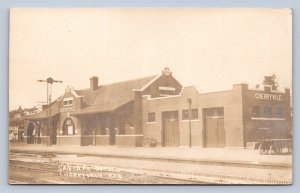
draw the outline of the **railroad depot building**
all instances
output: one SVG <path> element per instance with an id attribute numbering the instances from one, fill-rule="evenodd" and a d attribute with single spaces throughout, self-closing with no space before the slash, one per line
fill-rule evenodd
<path id="1" fill-rule="evenodd" d="M 285 88 L 285 92 L 272 91 L 270 85 L 258 90 L 250 90 L 247 84 L 237 84 L 230 90 L 208 93 L 199 93 L 195 86 L 184 87 L 175 79 L 169 69 L 165 68 L 160 75 L 105 85 L 99 84 L 98 77 L 91 77 L 90 82 L 90 88 L 79 90 L 68 87 L 63 95 L 40 113 L 32 115 L 26 117 L 26 124 L 25 135 L 28 143 L 32 143 L 32 134 L 35 129 L 41 143 L 45 144 L 68 145 L 78 145 L 85 146 L 89 145 L 104 146 L 110 145 L 123 146 L 142 146 L 151 143 L 151 145 L 164 147 L 173 146 L 214 147 L 245 147 L 247 143 L 262 140 L 262 132 L 268 131 L 267 137 L 284 139 L 289 137 L 291 130 L 291 115 L 290 90 Z M 49 130 L 49 120 L 51 120 L 51 125 Z"/>

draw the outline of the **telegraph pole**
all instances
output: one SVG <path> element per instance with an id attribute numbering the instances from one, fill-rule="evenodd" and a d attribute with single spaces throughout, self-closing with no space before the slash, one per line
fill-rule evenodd
<path id="1" fill-rule="evenodd" d="M 64 81 L 58 80 L 54 80 L 54 79 L 50 77 L 45 80 L 38 80 L 38 82 L 46 82 L 47 84 L 47 105 L 48 103 L 47 107 L 48 113 L 47 112 L 48 116 L 48 126 L 49 136 L 50 140 L 48 144 L 49 145 L 51 146 L 53 142 L 53 139 L 51 125 L 51 90 L 49 90 L 51 85 L 54 83 L 61 83 Z"/>

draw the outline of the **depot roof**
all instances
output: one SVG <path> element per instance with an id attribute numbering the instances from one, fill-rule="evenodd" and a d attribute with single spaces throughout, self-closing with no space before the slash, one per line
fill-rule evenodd
<path id="1" fill-rule="evenodd" d="M 103 85 L 98 86 L 95 90 L 88 89 L 74 90 L 77 95 L 83 98 L 82 109 L 75 109 L 75 111 L 69 113 L 72 115 L 93 114 L 92 113 L 113 111 L 117 108 L 134 100 L 134 94 L 133 90 L 139 90 L 149 83 L 154 80 L 158 76 L 150 76 L 148 77 L 120 82 L 111 84 Z M 32 115 L 27 117 L 29 119 L 44 119 L 49 116 L 48 111 L 48 107 L 40 113 Z M 51 116 L 57 115 L 60 111 L 60 101 L 56 101 L 51 104 Z"/>

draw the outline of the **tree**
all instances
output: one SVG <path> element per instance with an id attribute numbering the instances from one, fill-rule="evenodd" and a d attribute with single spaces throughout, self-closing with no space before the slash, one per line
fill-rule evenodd
<path id="1" fill-rule="evenodd" d="M 273 88 L 271 89 L 277 91 L 278 89 L 278 85 L 279 87 L 276 76 L 274 73 L 272 76 L 264 76 L 263 86 L 264 85 L 269 85 Z"/>

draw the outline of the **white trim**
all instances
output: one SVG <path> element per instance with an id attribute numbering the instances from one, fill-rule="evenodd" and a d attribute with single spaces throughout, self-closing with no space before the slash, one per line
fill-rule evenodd
<path id="1" fill-rule="evenodd" d="M 156 124 L 158 122 L 154 121 L 156 122 L 146 122 L 146 124 Z"/>
<path id="2" fill-rule="evenodd" d="M 39 136 L 39 138 L 44 138 L 49 137 L 51 136 Z M 25 138 L 31 137 L 29 136 L 22 136 Z"/>
<path id="3" fill-rule="evenodd" d="M 160 96 L 164 97 L 173 96 L 171 94 L 160 94 Z"/>
<path id="4" fill-rule="evenodd" d="M 71 93 L 76 97 L 82 97 L 84 96 L 80 96 L 74 91 L 76 90 L 71 90 Z"/>
<path id="5" fill-rule="evenodd" d="M 175 88 L 173 87 L 169 87 L 159 86 L 159 90 L 171 91 L 175 91 Z"/>
<path id="6" fill-rule="evenodd" d="M 60 101 L 64 95 L 62 95 L 55 100 L 53 101 Z"/>
<path id="7" fill-rule="evenodd" d="M 144 136 L 140 134 L 139 135 L 131 134 L 125 134 L 123 135 L 114 135 L 117 136 L 127 137 L 134 136 L 138 136 L 136 137 L 140 136 Z"/>
<path id="8" fill-rule="evenodd" d="M 199 122 L 201 120 L 197 119 L 191 119 L 191 122 Z M 189 120 L 181 120 L 181 122 L 185 122 L 183 123 L 189 122 Z"/>
<path id="9" fill-rule="evenodd" d="M 74 97 L 69 97 L 62 99 L 65 101 L 69 101 L 74 99 Z"/>
<path id="10" fill-rule="evenodd" d="M 251 120 L 285 120 L 285 118 L 273 118 L 259 117 L 251 117 Z"/>
<path id="11" fill-rule="evenodd" d="M 217 119 L 221 118 L 221 119 L 225 117 L 223 116 L 206 116 L 205 118 Z"/>
<path id="12" fill-rule="evenodd" d="M 97 135 L 95 135 L 81 135 L 81 137 L 93 137 Z"/>
<path id="13" fill-rule="evenodd" d="M 162 75 L 158 75 L 155 77 L 149 82 L 140 89 L 133 89 L 133 91 L 143 91 L 147 88 L 162 76 L 165 74 L 160 74 Z M 181 85 L 179 81 L 172 76 L 173 79 L 176 80 L 177 83 Z"/>
<path id="14" fill-rule="evenodd" d="M 156 100 L 163 99 L 172 98 L 181 97 L 181 95 L 173 95 L 165 96 L 154 98 L 151 97 L 151 95 L 142 95 L 142 97 L 146 98 L 148 100 Z"/>
<path id="15" fill-rule="evenodd" d="M 81 135 L 57 135 L 56 137 L 62 138 L 75 137 L 81 137 Z"/>
<path id="16" fill-rule="evenodd" d="M 139 91 L 143 91 L 157 80 L 163 75 L 157 75 L 157 76 L 152 79 L 152 80 L 142 87 Z"/>
<path id="17" fill-rule="evenodd" d="M 99 137 L 107 137 L 110 135 L 59 135 L 56 137 L 94 137 L 92 136 Z"/>
<path id="18" fill-rule="evenodd" d="M 72 89 L 72 90 L 68 92 L 71 92 L 72 95 L 77 98 L 79 97 L 83 97 L 84 96 L 79 96 L 76 92 L 76 91 Z M 67 92 L 65 92 L 62 96 L 57 99 L 56 101 L 61 101 L 61 98 L 62 100 Z M 70 98 L 69 96 L 68 98 Z"/>
<path id="19" fill-rule="evenodd" d="M 176 147 L 180 148 L 205 148 L 201 145 L 193 145 L 192 143 L 191 147 L 188 145 L 180 145 Z"/>

